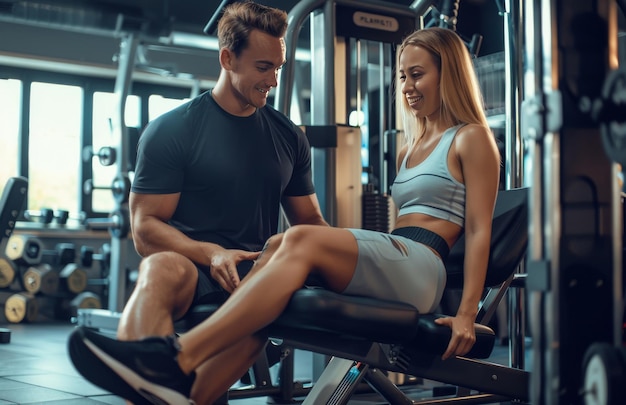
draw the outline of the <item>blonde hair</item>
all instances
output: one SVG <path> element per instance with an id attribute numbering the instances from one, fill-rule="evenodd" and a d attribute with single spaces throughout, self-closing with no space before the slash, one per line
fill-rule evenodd
<path id="1" fill-rule="evenodd" d="M 452 126 L 460 124 L 477 124 L 488 128 L 481 91 L 471 58 L 465 44 L 453 30 L 435 27 L 415 31 L 403 40 L 398 53 L 398 58 L 407 47 L 412 46 L 423 48 L 431 54 L 440 74 L 441 112 L 442 118 Z M 407 99 L 402 97 L 403 101 L 401 107 L 402 116 L 406 141 L 410 144 L 415 141 L 417 136 L 423 135 L 426 123 L 426 118 L 417 118 L 409 107 Z"/>

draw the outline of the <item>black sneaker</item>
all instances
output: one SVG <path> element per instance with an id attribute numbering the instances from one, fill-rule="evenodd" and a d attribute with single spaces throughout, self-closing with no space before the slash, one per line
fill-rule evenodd
<path id="1" fill-rule="evenodd" d="M 146 338 L 138 341 L 121 341 L 107 337 L 91 329 L 81 326 L 72 331 L 69 340 L 69 355 L 76 369 L 88 380 L 104 389 L 122 397 L 137 405 L 144 404 L 164 405 L 169 404 L 194 404 L 188 397 L 196 374 L 186 375 L 180 368 L 175 357 L 181 349 L 175 336 Z"/>

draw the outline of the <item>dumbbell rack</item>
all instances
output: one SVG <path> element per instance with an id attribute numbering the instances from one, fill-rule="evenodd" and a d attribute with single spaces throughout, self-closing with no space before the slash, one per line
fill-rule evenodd
<path id="1" fill-rule="evenodd" d="M 46 249 L 43 241 L 36 235 L 20 232 L 11 236 L 6 244 L 5 257 L 0 258 L 2 273 L 0 280 L 0 294 L 4 297 L 9 294 L 5 301 L 5 316 L 10 323 L 35 322 L 40 314 L 48 318 L 69 320 L 76 315 L 78 308 L 102 308 L 100 296 L 107 286 L 100 284 L 102 291 L 98 292 L 96 283 L 91 283 L 94 279 L 93 272 L 98 270 L 101 277 L 108 272 L 108 256 L 105 252 L 96 255 L 83 253 L 83 250 L 94 249 L 85 245 L 81 247 L 79 256 L 77 246 L 64 240 L 56 244 L 55 249 Z M 91 267 L 95 260 L 100 262 L 99 269 Z M 10 308 L 20 308 L 12 313 Z"/>

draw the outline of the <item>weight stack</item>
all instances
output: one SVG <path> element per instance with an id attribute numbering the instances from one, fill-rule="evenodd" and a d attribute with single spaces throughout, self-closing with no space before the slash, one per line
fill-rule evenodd
<path id="1" fill-rule="evenodd" d="M 371 185 L 365 185 L 362 197 L 362 229 L 377 231 L 387 233 L 390 229 L 390 197 L 385 194 L 381 194 L 374 190 Z"/>

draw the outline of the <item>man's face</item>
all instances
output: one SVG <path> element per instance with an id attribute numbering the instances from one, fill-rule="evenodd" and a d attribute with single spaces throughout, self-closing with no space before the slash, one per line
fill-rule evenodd
<path id="1" fill-rule="evenodd" d="M 265 106 L 270 89 L 277 86 L 277 75 L 285 61 L 285 44 L 283 38 L 277 38 L 258 30 L 253 30 L 250 34 L 248 47 L 242 51 L 238 58 L 233 56 L 230 73 L 235 96 L 243 106 L 248 105 L 258 108 Z"/>

